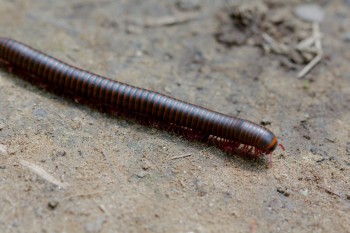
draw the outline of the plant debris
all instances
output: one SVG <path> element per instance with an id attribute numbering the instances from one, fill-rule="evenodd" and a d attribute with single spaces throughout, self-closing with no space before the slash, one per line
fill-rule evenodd
<path id="1" fill-rule="evenodd" d="M 319 30 L 319 22 L 315 21 L 312 23 L 303 21 L 293 14 L 288 8 L 277 5 L 268 5 L 263 2 L 257 2 L 253 3 L 247 3 L 236 5 L 227 9 L 218 17 L 220 24 L 219 29 L 215 36 L 218 42 L 228 47 L 246 45 L 257 46 L 263 49 L 266 54 L 272 53 L 281 56 L 281 65 L 285 66 L 290 69 L 295 69 L 302 65 L 306 66 L 298 73 L 299 79 L 303 77 L 316 65 L 321 61 L 323 55 L 321 41 L 321 34 Z"/>

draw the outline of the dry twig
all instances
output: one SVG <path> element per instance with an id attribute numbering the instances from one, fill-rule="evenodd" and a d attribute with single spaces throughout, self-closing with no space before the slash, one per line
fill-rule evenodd
<path id="1" fill-rule="evenodd" d="M 316 186 L 318 187 L 325 190 L 328 194 L 334 195 L 338 197 L 342 197 L 340 195 L 322 186 L 318 185 Z"/>
<path id="2" fill-rule="evenodd" d="M 183 24 L 189 22 L 198 18 L 198 14 L 183 14 L 181 15 L 169 16 L 154 18 L 146 18 L 145 20 L 139 21 L 132 20 L 131 23 L 135 24 L 139 26 L 148 27 L 152 27 L 171 26 L 181 24 Z"/>
<path id="3" fill-rule="evenodd" d="M 69 186 L 69 184 L 65 182 L 62 182 L 58 180 L 42 168 L 35 164 L 25 160 L 21 160 L 20 163 L 39 176 L 49 182 L 62 188 L 68 188 Z"/>
<path id="4" fill-rule="evenodd" d="M 298 74 L 298 78 L 304 78 L 318 63 L 322 60 L 323 54 L 321 39 L 321 35 L 318 23 L 314 23 L 313 26 L 313 36 L 308 40 L 301 44 L 299 42 L 299 49 L 301 49 L 304 51 L 309 50 L 314 44 L 316 51 L 316 56 L 301 70 Z M 306 46 L 309 45 L 309 47 Z"/>
<path id="5" fill-rule="evenodd" d="M 101 152 L 104 157 L 106 160 L 112 172 L 116 178 L 118 180 L 119 180 L 116 170 L 115 171 L 114 167 L 111 162 L 107 154 L 103 149 Z"/>
<path id="6" fill-rule="evenodd" d="M 191 154 L 186 154 L 178 156 L 171 157 L 169 160 L 173 160 L 177 159 L 184 158 L 191 156 L 193 154 L 189 153 Z"/>

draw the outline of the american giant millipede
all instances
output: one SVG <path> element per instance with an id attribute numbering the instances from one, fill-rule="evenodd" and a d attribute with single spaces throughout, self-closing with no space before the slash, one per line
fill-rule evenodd
<path id="1" fill-rule="evenodd" d="M 255 149 L 255 154 L 266 153 L 271 153 L 277 146 L 277 138 L 271 131 L 259 125 L 249 121 L 226 115 L 154 92 L 115 81 L 72 66 L 66 63 L 56 59 L 15 40 L 6 38 L 0 38 L 0 59 L 1 63 L 14 70 L 18 70 L 30 79 L 38 79 L 50 86 L 72 93 L 78 97 L 90 100 L 102 104 L 111 106 L 162 122 L 184 129 L 196 132 L 221 141 L 224 145 L 228 145 L 234 149 L 238 149 L 242 143 L 246 152 Z"/>

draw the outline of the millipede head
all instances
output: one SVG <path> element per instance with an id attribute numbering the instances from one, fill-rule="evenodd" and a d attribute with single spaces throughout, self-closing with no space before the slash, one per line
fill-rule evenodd
<path id="1" fill-rule="evenodd" d="M 274 136 L 270 144 L 268 145 L 267 149 L 269 153 L 273 152 L 276 148 L 278 144 L 278 142 L 277 137 Z"/>

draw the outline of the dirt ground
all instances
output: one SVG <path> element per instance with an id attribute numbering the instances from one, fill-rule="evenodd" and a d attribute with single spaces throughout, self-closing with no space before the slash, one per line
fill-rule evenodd
<path id="1" fill-rule="evenodd" d="M 168 132 L 140 125 L 133 121 L 119 117 L 113 117 L 54 95 L 29 84 L 4 70 L 0 70 L 0 232 L 9 232 L 350 232 L 350 44 L 344 36 L 350 31 L 350 2 L 345 0 L 316 1 L 326 14 L 319 24 L 322 37 L 323 60 L 304 78 L 298 79 L 297 74 L 310 60 L 310 53 L 293 55 L 280 53 L 272 46 L 266 44 L 270 35 L 276 43 L 282 40 L 287 44 L 312 31 L 309 23 L 297 21 L 294 10 L 299 4 L 311 1 L 285 0 L 248 1 L 206 0 L 199 1 L 121 0 L 117 1 L 79 0 L 50 1 L 40 0 L 0 0 L 0 35 L 16 39 L 72 64 L 119 81 L 153 90 L 218 111 L 264 124 L 276 134 L 286 150 L 277 149 L 273 154 L 271 167 L 268 157 L 252 160 L 224 153 L 215 147 L 190 141 Z M 265 8 L 252 16 L 255 21 L 246 21 L 235 10 L 246 3 L 253 4 L 264 4 Z M 278 15 L 283 19 L 277 19 L 265 18 Z"/>

